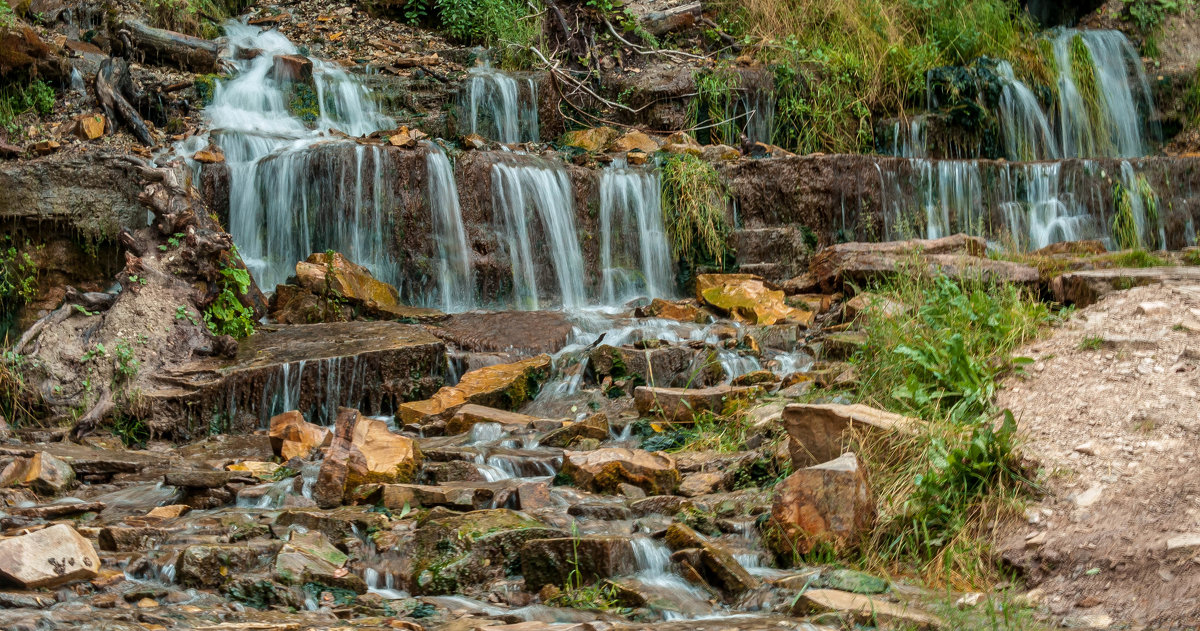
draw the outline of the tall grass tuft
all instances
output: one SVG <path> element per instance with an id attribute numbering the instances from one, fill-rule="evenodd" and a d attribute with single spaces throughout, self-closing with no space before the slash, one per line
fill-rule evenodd
<path id="1" fill-rule="evenodd" d="M 920 430 L 886 442 L 864 442 L 863 453 L 877 496 L 892 500 L 880 508 L 880 522 L 864 549 L 862 563 L 878 570 L 917 574 L 933 585 L 967 588 L 988 584 L 999 573 L 990 556 L 985 526 L 1015 513 L 1031 486 L 1023 474 L 1015 449 L 1015 421 L 1009 412 L 996 410 L 993 398 L 1003 377 L 1016 371 L 1027 361 L 1014 356 L 1020 346 L 1036 336 L 1041 326 L 1055 320 L 1049 309 L 1026 290 L 1012 285 L 991 285 L 971 279 L 961 281 L 918 274 L 902 274 L 872 290 L 909 307 L 905 314 L 870 319 L 866 324 L 867 341 L 854 360 L 860 379 L 854 394 L 858 401 L 921 419 Z"/>
<path id="2" fill-rule="evenodd" d="M 727 243 L 731 229 L 725 213 L 731 196 L 712 165 L 696 156 L 685 154 L 668 156 L 661 166 L 662 186 L 661 192 L 664 216 L 664 225 L 674 256 L 684 269 L 700 265 L 709 265 L 723 268 L 732 251 Z"/>

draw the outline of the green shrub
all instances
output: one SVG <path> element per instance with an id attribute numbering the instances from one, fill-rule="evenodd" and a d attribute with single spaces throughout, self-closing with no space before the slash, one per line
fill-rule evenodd
<path id="1" fill-rule="evenodd" d="M 1123 0 L 1125 7 L 1125 17 L 1136 24 L 1143 32 L 1149 33 L 1156 31 L 1169 14 L 1178 14 L 1183 10 L 1194 5 L 1194 0 Z"/>
<path id="2" fill-rule="evenodd" d="M 37 295 L 37 279 L 38 269 L 32 257 L 26 252 L 19 251 L 6 234 L 0 242 L 0 340 L 4 340 L 14 325 L 17 312 Z"/>
<path id="3" fill-rule="evenodd" d="M 495 48 L 500 66 L 508 68 L 527 67 L 532 60 L 529 49 L 538 43 L 541 38 L 543 9 L 539 0 L 412 0 L 405 5 L 404 16 L 409 23 L 425 23 L 442 29 L 452 38 L 465 43 Z"/>
<path id="4" fill-rule="evenodd" d="M 0 0 L 0 28 L 5 28 L 13 26 L 15 23 L 15 15 L 7 0 Z"/>
<path id="5" fill-rule="evenodd" d="M 22 114 L 32 111 L 42 116 L 52 113 L 56 102 L 56 95 L 53 87 L 39 79 L 25 83 L 17 82 L 0 85 L 0 127 L 4 128 L 11 134 L 18 130 L 19 125 L 15 119 Z"/>
<path id="6" fill-rule="evenodd" d="M 1026 290 L 1012 285 L 990 285 L 978 280 L 957 281 L 941 276 L 930 278 L 921 274 L 901 274 L 871 290 L 912 309 L 902 315 L 870 319 L 865 325 L 867 341 L 853 360 L 860 379 L 853 394 L 858 401 L 921 419 L 916 432 L 886 443 L 866 442 L 861 450 L 879 498 L 904 498 L 880 507 L 880 522 L 863 551 L 864 563 L 893 570 L 916 572 L 932 583 L 964 587 L 985 583 L 997 573 L 986 544 L 978 538 L 985 522 L 1009 511 L 1031 487 L 1019 466 L 1014 443 L 1015 422 L 1010 413 L 996 410 L 993 399 L 1000 380 L 1029 361 L 1012 356 L 1018 347 L 1035 336 L 1041 326 L 1055 319 L 1046 306 Z"/>
<path id="7" fill-rule="evenodd" d="M 242 304 L 237 296 L 245 296 L 251 284 L 250 274 L 245 268 L 227 267 L 221 269 L 221 289 L 216 299 L 204 312 L 204 321 L 211 332 L 215 335 L 230 335 L 236 338 L 246 337 L 254 332 L 255 323 L 253 310 Z"/>
<path id="8" fill-rule="evenodd" d="M 152 26 L 210 39 L 219 37 L 221 33 L 220 23 L 242 8 L 243 2 L 224 2 L 216 0 L 142 0 L 149 15 Z"/>

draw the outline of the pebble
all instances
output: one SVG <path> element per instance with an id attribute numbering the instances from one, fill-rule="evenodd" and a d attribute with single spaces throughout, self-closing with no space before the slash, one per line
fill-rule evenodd
<path id="1" fill-rule="evenodd" d="M 1075 451 L 1085 455 L 1091 456 L 1095 456 L 1096 452 L 1095 448 L 1090 441 L 1079 445 L 1074 448 Z"/>

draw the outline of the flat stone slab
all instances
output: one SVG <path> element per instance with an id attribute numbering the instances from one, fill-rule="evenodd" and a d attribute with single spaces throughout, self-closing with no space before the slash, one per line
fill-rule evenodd
<path id="1" fill-rule="evenodd" d="M 431 327 L 431 331 L 444 340 L 464 350 L 474 352 L 513 352 L 528 356 L 559 351 L 566 345 L 573 326 L 563 313 L 554 311 L 506 311 L 502 312 L 472 312 L 453 315 L 439 327 Z"/>
<path id="2" fill-rule="evenodd" d="M 224 415 L 230 426 L 225 431 L 249 431 L 265 427 L 272 416 L 290 409 L 299 409 L 310 422 L 331 424 L 339 406 L 348 405 L 370 415 L 393 412 L 400 403 L 429 396 L 440 384 L 445 362 L 445 345 L 423 327 L 386 321 L 354 322 L 283 326 L 264 330 L 241 341 L 236 359 L 207 358 L 191 362 L 161 377 L 164 388 L 143 393 L 156 407 L 187 419 L 188 429 L 206 434 L 214 412 Z"/>
<path id="3" fill-rule="evenodd" d="M 1121 268 L 1074 271 L 1063 274 L 1051 280 L 1049 288 L 1056 301 L 1083 307 L 1093 304 L 1109 293 L 1146 285 L 1173 282 L 1200 282 L 1200 267 L 1188 266 L 1175 267 Z"/>

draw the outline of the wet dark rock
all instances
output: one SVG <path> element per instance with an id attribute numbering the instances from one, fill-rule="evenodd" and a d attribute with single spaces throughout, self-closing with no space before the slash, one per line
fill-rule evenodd
<path id="1" fill-rule="evenodd" d="M 167 541 L 172 535 L 173 530 L 151 527 L 130 527 L 114 525 L 109 525 L 100 530 L 98 541 L 101 550 L 113 552 L 134 552 L 151 550 Z"/>
<path id="2" fill-rule="evenodd" d="M 609 521 L 629 520 L 632 514 L 629 508 L 623 505 L 607 503 L 582 503 L 570 505 L 567 511 L 569 515 L 585 519 Z"/>
<path id="3" fill-rule="evenodd" d="M 363 495 L 363 504 L 380 505 L 394 511 L 402 511 L 406 505 L 411 508 L 440 506 L 455 510 L 469 511 L 487 509 L 507 504 L 516 484 L 506 481 L 498 482 L 449 482 L 436 486 L 408 484 L 389 484 L 375 485 Z"/>
<path id="4" fill-rule="evenodd" d="M 478 586 L 482 586 L 515 572 L 520 563 L 518 553 L 527 540 L 566 537 L 568 533 L 546 527 L 540 522 L 505 509 L 478 511 L 457 515 L 435 516 L 436 508 L 402 547 L 401 555 L 407 567 L 403 572 L 410 591 L 417 594 L 443 594 L 460 593 Z"/>
<path id="5" fill-rule="evenodd" d="M 748 573 L 744 567 L 734 559 L 730 553 L 720 546 L 712 543 L 685 524 L 675 523 L 668 528 L 666 535 L 666 544 L 675 551 L 690 549 L 698 550 L 699 563 L 692 563 L 693 567 L 700 572 L 706 582 L 721 589 L 728 595 L 732 596 L 758 587 L 759 583 L 758 579 Z"/>
<path id="6" fill-rule="evenodd" d="M 568 578 L 573 572 L 578 571 L 580 581 L 585 584 L 612 577 L 631 574 L 637 570 L 631 542 L 627 537 L 615 536 L 583 536 L 585 537 L 536 539 L 525 542 L 520 551 L 521 573 L 525 580 L 525 590 L 536 591 L 547 585 L 562 585 L 568 583 Z"/>
<path id="7" fill-rule="evenodd" d="M 601 412 L 593 415 L 582 421 L 565 425 L 558 429 L 552 431 L 539 440 L 539 444 L 544 446 L 570 449 L 575 441 L 589 438 L 599 440 L 608 440 L 610 430 L 607 416 Z"/>
<path id="8" fill-rule="evenodd" d="M 219 587 L 234 576 L 264 569 L 271 564 L 283 543 L 276 541 L 250 541 L 237 544 L 201 544 L 188 546 L 180 552 L 176 567 L 178 582 L 185 587 L 210 588 Z"/>
<path id="9" fill-rule="evenodd" d="M 436 485 L 451 482 L 479 482 L 485 479 L 474 464 L 467 461 L 460 460 L 445 462 L 425 462 L 418 476 L 418 483 Z"/>
<path id="10" fill-rule="evenodd" d="M 718 384 L 724 377 L 724 372 L 715 354 L 705 349 L 698 350 L 687 346 L 661 346 L 650 349 L 602 345 L 591 351 L 588 368 L 598 383 L 606 378 L 628 381 L 627 390 L 643 385 L 669 387 L 701 387 Z"/>
<path id="11" fill-rule="evenodd" d="M 631 502 L 630 507 L 634 514 L 639 517 L 656 514 L 670 516 L 694 506 L 693 502 L 683 497 L 668 495 L 653 496 Z"/>
<path id="12" fill-rule="evenodd" d="M 9 514 L 41 519 L 54 519 L 89 512 L 100 512 L 107 506 L 102 502 L 61 502 L 52 504 L 46 504 L 35 506 L 10 508 L 6 510 Z"/>
<path id="13" fill-rule="evenodd" d="M 431 331 L 444 340 L 461 349 L 474 352 L 514 352 L 524 356 L 532 356 L 543 353 L 555 353 L 566 345 L 573 326 L 563 313 L 555 311 L 507 311 L 503 312 L 479 312 L 456 314 Z"/>
<path id="14" fill-rule="evenodd" d="M 165 474 L 163 480 L 164 484 L 192 489 L 215 489 L 223 487 L 233 481 L 242 480 L 248 483 L 254 483 L 256 480 L 246 478 L 243 473 L 232 471 L 173 471 Z"/>
<path id="15" fill-rule="evenodd" d="M 645 416 L 654 416 L 667 420 L 678 422 L 691 422 L 697 412 L 709 411 L 720 415 L 729 403 L 735 400 L 751 398 L 760 390 L 752 386 L 734 387 L 723 385 L 705 388 L 660 388 L 644 386 L 636 388 L 634 392 L 635 404 L 639 413 Z"/>
<path id="16" fill-rule="evenodd" d="M 278 537 L 290 526 L 300 526 L 308 530 L 314 530 L 322 533 L 332 541 L 340 541 L 356 532 L 364 532 L 381 529 L 386 526 L 387 520 L 381 513 L 371 512 L 365 507 L 345 507 L 329 511 L 298 509 L 287 510 L 280 512 L 271 528 Z"/>
<path id="17" fill-rule="evenodd" d="M 288 542 L 282 546 L 275 558 L 272 574 L 273 578 L 283 584 L 300 585 L 308 583 L 316 583 L 361 594 L 367 592 L 367 587 L 362 578 L 343 569 L 348 557 L 332 545 L 321 532 L 299 533 L 293 530 Z"/>

